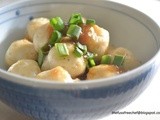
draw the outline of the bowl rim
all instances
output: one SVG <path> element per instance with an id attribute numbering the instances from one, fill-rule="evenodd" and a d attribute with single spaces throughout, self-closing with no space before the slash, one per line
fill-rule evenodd
<path id="1" fill-rule="evenodd" d="M 142 65 L 134 69 L 119 75 L 108 78 L 102 78 L 95 80 L 89 80 L 72 83 L 65 83 L 53 81 L 45 80 L 38 80 L 34 78 L 30 78 L 21 76 L 11 73 L 8 72 L 2 69 L 0 69 L 0 79 L 4 79 L 7 81 L 26 86 L 42 88 L 53 89 L 86 89 L 100 87 L 104 86 L 108 86 L 121 83 L 126 81 L 129 80 L 135 76 L 131 76 L 133 75 L 137 75 L 137 76 L 141 74 L 147 69 L 151 66 L 155 64 L 156 60 L 157 57 L 160 56 L 160 49 L 159 47 L 155 55 L 150 59 Z M 130 10 L 135 13 L 137 13 L 141 15 L 147 19 L 149 19 L 150 23 L 153 24 L 154 28 L 159 28 L 158 24 L 152 19 L 144 13 L 132 7 L 125 4 L 126 5 L 113 1 L 108 1 L 104 0 L 98 1 L 100 0 L 93 0 L 95 1 L 90 4 L 97 4 L 98 2 L 98 5 L 109 3 L 110 4 L 117 5 L 126 9 Z M 24 2 L 28 2 L 32 0 L 26 0 L 22 1 L 18 0 L 13 2 L 6 6 L 13 6 Z M 160 30 L 153 34 L 156 34 L 157 39 L 160 39 L 160 35 L 158 33 L 160 33 Z M 75 2 L 82 3 L 89 2 L 89 0 L 84 0 L 80 1 L 73 1 Z M 62 2 L 67 2 L 71 1 L 74 2 L 71 0 L 62 0 Z M 3 8 L 7 7 L 5 6 L 1 7 Z M 59 0 L 55 0 L 53 1 L 57 1 Z"/>

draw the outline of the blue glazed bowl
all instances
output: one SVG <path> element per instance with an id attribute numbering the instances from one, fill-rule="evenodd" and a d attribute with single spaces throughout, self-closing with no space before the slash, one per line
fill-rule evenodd
<path id="1" fill-rule="evenodd" d="M 0 40 L 0 55 L 1 53 L 0 62 L 0 100 L 6 104 L 19 112 L 32 117 L 38 120 L 95 120 L 106 116 L 117 110 L 121 109 L 130 103 L 142 93 L 149 84 L 155 74 L 159 64 L 158 62 L 160 43 L 160 30 L 158 25 L 146 15 L 128 6 L 127 6 L 113 2 L 102 0 L 84 0 L 77 1 L 69 0 L 26 0 L 14 2 L 0 8 L 0 31 L 1 35 Z M 67 83 L 69 84 L 47 81 L 40 81 L 33 79 L 19 76 L 6 72 L 6 69 L 4 59 L 5 53 L 12 41 L 22 38 L 25 34 L 26 29 L 25 26 L 32 18 L 39 17 L 45 17 L 60 16 L 64 19 L 68 19 L 70 13 L 81 12 L 84 16 L 96 19 L 97 23 L 105 28 L 107 28 L 110 33 L 111 43 L 117 46 L 122 46 L 132 51 L 143 64 L 139 67 L 130 71 L 114 77 L 95 80 L 93 81 L 83 81 L 75 83 Z"/>

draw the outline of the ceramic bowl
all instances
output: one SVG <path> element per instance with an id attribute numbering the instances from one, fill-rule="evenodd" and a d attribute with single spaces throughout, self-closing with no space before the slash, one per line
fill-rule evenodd
<path id="1" fill-rule="evenodd" d="M 1 32 L 0 42 L 0 100 L 6 104 L 19 112 L 32 117 L 38 120 L 94 120 L 99 119 L 108 115 L 115 111 L 120 109 L 126 106 L 134 100 L 142 93 L 149 84 L 155 74 L 158 67 L 158 60 L 160 44 L 160 30 L 158 25 L 153 20 L 143 13 L 128 6 L 114 2 L 103 0 L 81 0 L 80 1 L 66 0 L 20 0 L 6 5 L 0 8 L 0 34 Z M 10 44 L 16 39 L 20 39 L 25 35 L 26 29 L 26 25 L 32 18 L 39 17 L 47 17 L 60 16 L 64 19 L 67 19 L 71 14 L 77 12 L 89 18 L 94 18 L 99 25 L 107 29 L 110 33 L 111 43 L 117 46 L 121 46 L 127 48 L 133 52 L 142 63 L 140 67 L 122 74 L 114 77 L 101 79 L 92 81 L 83 81 L 75 83 L 67 83 L 69 84 L 47 81 L 40 81 L 33 79 L 24 77 L 20 77 L 7 72 L 5 67 L 4 60 L 5 53 Z"/>

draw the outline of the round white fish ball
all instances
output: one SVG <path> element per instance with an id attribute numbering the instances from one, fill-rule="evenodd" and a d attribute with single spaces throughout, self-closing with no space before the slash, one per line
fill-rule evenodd
<path id="1" fill-rule="evenodd" d="M 45 24 L 40 27 L 39 28 L 35 33 L 33 37 L 33 43 L 35 48 L 37 52 L 43 47 L 47 44 L 48 44 L 53 31 L 53 27 L 49 24 L 51 23 L 47 23 Z"/>
<path id="2" fill-rule="evenodd" d="M 33 78 L 37 76 L 37 74 L 41 72 L 41 71 L 36 61 L 32 60 L 24 59 L 20 60 L 19 60 L 11 66 L 10 66 L 8 70 L 9 72 L 17 74 L 22 76 L 29 77 L 33 77 Z"/>
<path id="3" fill-rule="evenodd" d="M 47 23 L 49 23 L 49 19 L 47 18 L 39 17 L 41 18 L 35 18 L 30 21 L 27 26 L 27 33 L 30 41 L 33 41 L 33 37 L 38 28 Z"/>
<path id="4" fill-rule="evenodd" d="M 111 55 L 113 56 L 117 55 L 121 55 L 125 56 L 125 59 L 123 63 L 123 69 L 126 71 L 133 69 L 139 66 L 140 65 L 140 61 L 138 61 L 133 53 L 127 49 L 122 47 L 119 47 L 110 52 Z"/>
<path id="5" fill-rule="evenodd" d="M 93 53 L 97 54 L 96 60 L 100 60 L 102 56 L 103 55 L 104 55 L 109 45 L 109 41 L 110 37 L 109 36 L 109 32 L 105 29 L 102 28 L 97 25 L 83 25 L 82 28 L 82 34 L 81 34 L 79 39 L 80 43 L 87 45 L 88 50 Z"/>
<path id="6" fill-rule="evenodd" d="M 69 73 L 67 72 L 69 71 L 67 71 L 63 68 L 59 66 L 58 66 L 54 68 L 53 68 L 50 70 L 44 71 L 38 74 L 37 77 L 39 79 L 47 80 L 58 81 L 68 83 L 69 82 L 73 82 L 73 81 Z"/>
<path id="7" fill-rule="evenodd" d="M 21 39 L 21 40 L 14 41 L 9 47 L 5 55 L 5 60 L 7 65 L 10 66 L 16 62 L 21 59 L 29 59 L 36 60 L 37 58 L 37 53 L 34 47 L 33 43 L 32 43 L 29 41 L 25 39 Z"/>
<path id="8" fill-rule="evenodd" d="M 56 48 L 54 47 L 50 50 L 48 55 L 47 58 L 49 60 L 46 60 L 45 64 L 48 65 L 46 64 L 47 62 L 50 66 L 50 68 L 53 68 L 59 66 L 63 67 L 63 68 L 69 72 L 73 79 L 74 78 L 75 78 L 80 75 L 84 73 L 86 69 L 86 63 L 83 57 L 78 57 L 73 53 L 74 51 L 75 46 L 73 44 L 69 43 L 65 43 L 69 52 L 69 55 L 67 56 L 61 56 L 58 52 Z M 42 68 L 44 68 L 46 67 L 43 65 L 41 65 L 45 67 Z M 48 67 L 49 66 L 46 66 L 47 69 Z"/>
<path id="9" fill-rule="evenodd" d="M 108 65 L 103 64 L 95 66 L 91 68 L 90 68 L 88 73 L 87 74 L 87 80 L 91 80 L 96 79 L 105 78 L 117 75 L 121 72 L 120 71 L 118 67 L 113 65 Z"/>

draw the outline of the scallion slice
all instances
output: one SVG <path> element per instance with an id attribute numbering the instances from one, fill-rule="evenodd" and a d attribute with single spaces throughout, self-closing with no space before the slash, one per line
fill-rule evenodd
<path id="1" fill-rule="evenodd" d="M 41 67 L 43 63 L 43 61 L 45 56 L 42 50 L 40 49 L 38 52 L 38 65 Z"/>
<path id="2" fill-rule="evenodd" d="M 125 56 L 119 55 L 115 55 L 114 59 L 113 60 L 113 64 L 118 66 L 122 66 L 124 62 Z"/>
<path id="3" fill-rule="evenodd" d="M 81 27 L 80 27 L 77 25 L 70 25 L 67 32 L 67 36 L 72 38 L 78 40 L 82 30 Z"/>
<path id="4" fill-rule="evenodd" d="M 63 30 L 65 26 L 63 20 L 59 17 L 54 17 L 56 18 L 51 18 L 50 21 L 51 26 L 52 25 L 55 30 L 62 31 Z"/>
<path id="5" fill-rule="evenodd" d="M 87 52 L 87 46 L 85 45 L 80 44 L 82 43 L 77 42 L 76 45 L 81 51 L 83 51 L 84 54 L 88 53 Z"/>
<path id="6" fill-rule="evenodd" d="M 69 51 L 67 47 L 66 43 L 57 43 L 56 42 L 55 47 L 58 52 L 60 56 L 68 56 L 69 55 Z"/>
<path id="7" fill-rule="evenodd" d="M 97 65 L 96 64 L 93 58 L 89 58 L 88 61 L 88 67 L 92 67 Z"/>
<path id="8" fill-rule="evenodd" d="M 112 59 L 110 55 L 103 55 L 101 59 L 101 64 L 110 64 Z"/>
<path id="9" fill-rule="evenodd" d="M 86 24 L 92 25 L 96 24 L 96 21 L 93 19 L 87 19 L 86 22 Z"/>
<path id="10" fill-rule="evenodd" d="M 75 13 L 77 14 L 72 14 L 72 16 L 71 16 L 69 21 L 69 25 L 74 24 L 79 24 L 83 23 L 83 21 L 82 17 L 80 13 Z"/>
<path id="11" fill-rule="evenodd" d="M 49 44 L 52 46 L 54 46 L 54 44 L 60 42 L 60 41 L 62 37 L 62 35 L 59 31 L 55 30 L 53 31 L 55 32 L 53 32 L 51 37 L 50 40 Z"/>
<path id="12" fill-rule="evenodd" d="M 78 57 L 84 56 L 83 55 L 83 51 L 77 47 L 75 47 L 74 54 Z"/>
<path id="13" fill-rule="evenodd" d="M 85 57 L 88 59 L 92 58 L 92 59 L 96 57 L 97 55 L 88 51 L 87 52 Z"/>

